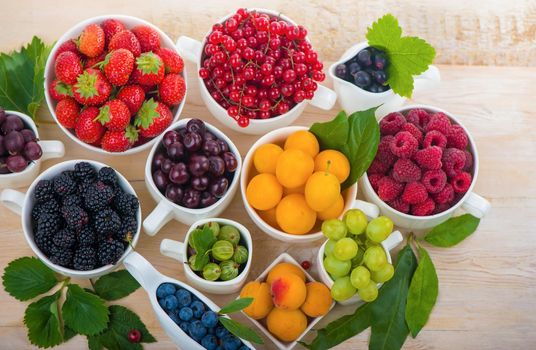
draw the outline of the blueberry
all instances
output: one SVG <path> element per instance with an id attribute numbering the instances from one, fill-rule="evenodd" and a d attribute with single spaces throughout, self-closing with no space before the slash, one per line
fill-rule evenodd
<path id="1" fill-rule="evenodd" d="M 169 311 L 174 309 L 178 308 L 178 302 L 177 298 L 173 295 L 167 295 L 163 300 L 163 304 L 164 309 Z"/>
<path id="2" fill-rule="evenodd" d="M 353 62 L 349 64 L 348 69 L 349 74 L 353 76 L 359 71 L 361 70 L 361 68 L 359 64 L 355 62 Z"/>
<path id="3" fill-rule="evenodd" d="M 185 321 L 179 323 L 179 327 L 186 333 L 188 334 L 189 332 L 190 323 Z"/>
<path id="4" fill-rule="evenodd" d="M 203 337 L 201 341 L 201 344 L 205 349 L 210 350 L 215 350 L 218 344 L 217 345 L 217 340 L 215 336 L 208 334 Z"/>
<path id="5" fill-rule="evenodd" d="M 358 63 L 362 66 L 368 67 L 369 66 L 372 64 L 371 58 L 370 51 L 366 49 L 363 49 L 358 53 L 357 58 Z"/>
<path id="6" fill-rule="evenodd" d="M 375 81 L 379 84 L 382 85 L 387 81 L 387 76 L 385 72 L 381 70 L 377 70 L 379 71 L 375 71 L 374 76 L 373 76 Z"/>
<path id="7" fill-rule="evenodd" d="M 174 285 L 170 283 L 162 283 L 157 289 L 156 293 L 158 298 L 165 298 L 166 296 L 174 294 L 176 289 Z"/>
<path id="8" fill-rule="evenodd" d="M 360 71 L 356 73 L 354 81 L 355 85 L 356 85 L 359 87 L 364 88 L 369 85 L 370 85 L 371 81 L 371 77 L 370 76 L 367 72 L 363 71 Z"/>
<path id="9" fill-rule="evenodd" d="M 225 336 L 222 340 L 222 345 L 224 350 L 237 350 L 242 344 L 242 342 L 235 336 L 230 334 Z"/>
<path id="10" fill-rule="evenodd" d="M 193 312 L 191 308 L 187 307 L 183 307 L 180 311 L 178 315 L 181 320 L 185 321 L 189 321 L 191 320 L 193 316 Z"/>
<path id="11" fill-rule="evenodd" d="M 209 310 L 204 313 L 201 318 L 201 321 L 205 327 L 209 328 L 214 327 L 218 324 L 218 318 L 216 313 L 212 311 Z"/>
<path id="12" fill-rule="evenodd" d="M 373 60 L 375 68 L 379 70 L 383 70 L 388 64 L 388 62 L 384 54 L 380 53 L 379 53 L 375 55 Z"/>
<path id="13" fill-rule="evenodd" d="M 243 345 L 237 350 L 250 350 L 250 348 L 245 345 Z"/>
<path id="14" fill-rule="evenodd" d="M 178 324 L 182 321 L 179 318 L 178 314 L 176 309 L 173 310 L 168 312 L 168 316 L 171 318 L 174 323 Z"/>
<path id="15" fill-rule="evenodd" d="M 199 341 L 206 335 L 207 331 L 205 327 L 203 325 L 200 320 L 196 320 L 190 323 L 189 332 L 190 336 L 197 341 Z"/>
<path id="16" fill-rule="evenodd" d="M 200 301 L 195 301 L 190 304 L 190 308 L 192 309 L 194 317 L 197 319 L 201 318 L 205 310 L 205 308 L 204 304 Z"/>
<path id="17" fill-rule="evenodd" d="M 381 92 L 380 90 L 380 86 L 376 84 L 374 84 L 370 85 L 367 89 L 369 91 L 375 93 Z"/>
<path id="18" fill-rule="evenodd" d="M 163 297 L 162 299 L 158 299 L 158 302 L 161 307 L 161 308 L 165 310 L 165 305 L 164 300 L 165 300 Z"/>
<path id="19" fill-rule="evenodd" d="M 215 334 L 218 338 L 222 338 L 229 334 L 229 332 L 226 328 L 221 325 L 220 325 L 215 328 Z"/>
<path id="20" fill-rule="evenodd" d="M 207 328 L 207 334 L 215 335 L 216 327 L 210 327 L 212 328 Z"/>
<path id="21" fill-rule="evenodd" d="M 177 297 L 178 301 L 181 306 L 189 306 L 192 301 L 192 296 L 190 292 L 188 290 L 181 288 L 176 291 L 175 296 Z"/>
<path id="22" fill-rule="evenodd" d="M 335 75 L 340 78 L 342 79 L 346 79 L 347 73 L 347 68 L 345 64 L 340 64 L 336 66 L 335 71 Z"/>

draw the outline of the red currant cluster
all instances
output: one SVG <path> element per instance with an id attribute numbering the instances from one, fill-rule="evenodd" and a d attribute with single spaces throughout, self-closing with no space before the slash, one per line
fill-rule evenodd
<path id="1" fill-rule="evenodd" d="M 203 66 L 199 72 L 211 95 L 241 127 L 249 126 L 249 119 L 266 119 L 284 114 L 296 105 L 307 99 L 312 99 L 318 83 L 324 80 L 323 65 L 318 59 L 318 55 L 306 39 L 307 30 L 300 25 L 296 26 L 278 17 L 241 8 L 232 16 L 224 22 L 215 24 L 204 48 Z"/>

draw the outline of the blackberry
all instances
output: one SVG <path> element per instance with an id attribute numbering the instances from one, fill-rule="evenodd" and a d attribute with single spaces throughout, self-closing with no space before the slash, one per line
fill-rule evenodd
<path id="1" fill-rule="evenodd" d="M 58 195 L 62 197 L 75 192 L 77 188 L 77 186 L 74 180 L 68 175 L 65 172 L 60 175 L 54 178 L 53 183 L 54 190 Z"/>
<path id="2" fill-rule="evenodd" d="M 123 243 L 112 239 L 108 239 L 100 244 L 97 253 L 98 259 L 101 265 L 115 264 L 123 254 L 125 249 Z"/>
<path id="3" fill-rule="evenodd" d="M 97 263 L 96 258 L 96 252 L 94 248 L 85 246 L 87 247 L 80 247 L 74 254 L 73 261 L 73 265 L 74 269 L 79 270 L 85 271 L 94 269 Z"/>
<path id="4" fill-rule="evenodd" d="M 53 237 L 53 243 L 57 246 L 63 249 L 71 249 L 76 243 L 76 238 L 75 233 L 71 230 L 67 228 L 65 228 L 55 233 Z"/>
<path id="5" fill-rule="evenodd" d="M 82 208 L 78 206 L 74 206 L 68 207 L 64 206 L 62 209 L 63 218 L 64 218 L 69 228 L 75 231 L 81 230 L 83 226 L 87 224 L 89 220 L 89 216 Z"/>
<path id="6" fill-rule="evenodd" d="M 115 232 L 115 238 L 120 241 L 124 242 L 128 242 L 129 237 L 131 238 L 136 234 L 138 226 L 138 223 L 136 217 L 128 216 L 130 217 L 125 217 L 122 219 L 121 226 L 119 230 Z"/>
<path id="7" fill-rule="evenodd" d="M 104 209 L 99 212 L 95 215 L 93 224 L 95 229 L 98 234 L 104 236 L 113 234 L 120 229 L 121 225 L 121 220 L 117 213 L 111 209 Z"/>
<path id="8" fill-rule="evenodd" d="M 117 212 L 123 216 L 135 216 L 139 207 L 139 202 L 136 196 L 132 194 L 124 192 L 121 192 L 115 196 L 114 200 L 113 205 Z"/>
<path id="9" fill-rule="evenodd" d="M 54 199 L 54 193 L 53 182 L 49 180 L 40 180 L 35 187 L 34 194 L 35 198 L 38 203 L 43 203 L 51 200 Z"/>
<path id="10" fill-rule="evenodd" d="M 54 245 L 53 241 L 54 235 L 53 233 L 42 231 L 37 230 L 37 231 L 34 236 L 34 240 L 37 246 L 44 254 L 49 255 Z"/>
<path id="11" fill-rule="evenodd" d="M 80 246 L 92 246 L 96 241 L 96 235 L 94 230 L 88 225 L 87 224 L 80 232 L 78 236 L 78 241 Z"/>
<path id="12" fill-rule="evenodd" d="M 37 230 L 44 234 L 51 235 L 55 234 L 60 228 L 61 223 L 61 219 L 59 215 L 55 214 L 47 213 L 42 213 L 39 218 L 37 222 Z"/>
<path id="13" fill-rule="evenodd" d="M 51 249 L 51 253 L 48 257 L 50 261 L 54 264 L 69 268 L 72 267 L 73 255 L 74 255 L 73 251 L 69 249 L 65 249 L 57 246 L 55 246 Z"/>
<path id="14" fill-rule="evenodd" d="M 93 186 L 93 182 L 89 181 L 80 181 L 78 185 L 78 192 L 81 197 L 85 197 L 88 189 Z"/>
<path id="15" fill-rule="evenodd" d="M 62 203 L 63 206 L 66 207 L 80 206 L 82 205 L 82 201 L 79 195 L 75 193 L 76 194 L 71 194 L 64 197 Z"/>
<path id="16" fill-rule="evenodd" d="M 117 175 L 114 169 L 110 167 L 104 167 L 99 170 L 98 175 L 98 181 L 100 181 L 115 188 L 118 184 L 118 180 Z"/>
<path id="17" fill-rule="evenodd" d="M 42 214 L 45 213 L 56 215 L 59 215 L 60 209 L 60 207 L 56 200 L 52 199 L 48 201 L 43 203 L 38 203 L 33 207 L 31 212 L 31 216 L 34 222 L 37 222 Z"/>
<path id="18" fill-rule="evenodd" d="M 74 165 L 74 177 L 79 181 L 90 181 L 95 179 L 97 175 L 96 171 L 90 163 L 86 162 L 80 162 Z"/>
<path id="19" fill-rule="evenodd" d="M 114 195 L 113 189 L 109 186 L 100 181 L 88 187 L 85 193 L 84 200 L 85 207 L 94 212 L 96 212 L 109 206 L 113 199 Z"/>
<path id="20" fill-rule="evenodd" d="M 76 180 L 74 175 L 74 171 L 72 170 L 66 170 L 61 173 L 61 174 L 69 177 L 74 180 Z"/>

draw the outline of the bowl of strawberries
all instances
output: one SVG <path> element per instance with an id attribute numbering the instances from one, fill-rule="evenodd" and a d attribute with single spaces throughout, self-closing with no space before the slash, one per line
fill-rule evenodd
<path id="1" fill-rule="evenodd" d="M 184 104 L 186 93 L 186 74 L 183 61 L 171 39 L 157 27 L 141 19 L 123 15 L 107 15 L 88 19 L 71 28 L 57 41 L 48 58 L 45 69 L 45 96 L 50 112 L 62 130 L 73 140 L 84 147 L 103 154 L 133 154 L 151 147 L 161 133 L 174 121 L 178 119 Z"/>

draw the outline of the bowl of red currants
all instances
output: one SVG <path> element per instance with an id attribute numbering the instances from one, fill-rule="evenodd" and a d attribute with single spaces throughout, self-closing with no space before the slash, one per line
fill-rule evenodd
<path id="1" fill-rule="evenodd" d="M 158 205 L 144 221 L 143 226 L 146 233 L 154 236 L 170 219 L 175 219 L 185 224 L 190 225 L 199 220 L 209 217 L 216 217 L 229 205 L 237 190 L 242 163 L 239 151 L 229 138 L 214 126 L 199 119 L 182 119 L 168 128 L 151 150 L 145 168 L 145 179 L 147 188 Z"/>
<path id="2" fill-rule="evenodd" d="M 297 119 L 308 103 L 326 110 L 333 108 L 337 95 L 331 90 L 318 84 L 324 80 L 323 65 L 307 37 L 307 30 L 287 17 L 275 11 L 263 9 L 247 9 L 241 8 L 223 18 L 214 25 L 201 42 L 183 35 L 178 39 L 177 48 L 183 57 L 197 64 L 199 84 L 202 98 L 210 112 L 222 123 L 233 130 L 248 134 L 264 134 L 272 130 L 289 125 Z"/>

